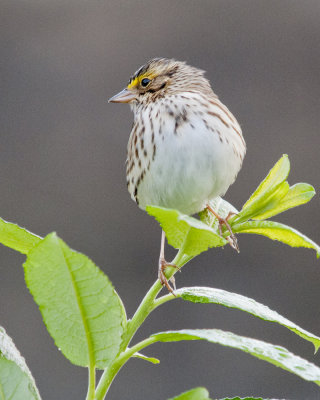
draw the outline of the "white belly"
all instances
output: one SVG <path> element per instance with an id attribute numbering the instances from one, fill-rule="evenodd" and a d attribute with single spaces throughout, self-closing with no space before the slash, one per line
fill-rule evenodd
<path id="1" fill-rule="evenodd" d="M 234 181 L 240 169 L 245 151 L 244 143 L 238 135 L 228 128 L 217 118 L 210 118 L 210 130 L 206 128 L 202 117 L 193 114 L 190 119 L 182 124 L 175 134 L 175 122 L 173 118 L 167 120 L 163 127 L 162 136 L 155 135 L 156 154 L 138 188 L 137 195 L 139 206 L 143 209 L 148 205 L 155 205 L 163 207 L 176 209 L 183 213 L 191 215 L 203 209 L 208 201 L 217 196 L 223 195 Z M 239 148 L 239 155 L 235 152 L 234 147 Z M 220 140 L 218 130 L 220 133 Z"/>

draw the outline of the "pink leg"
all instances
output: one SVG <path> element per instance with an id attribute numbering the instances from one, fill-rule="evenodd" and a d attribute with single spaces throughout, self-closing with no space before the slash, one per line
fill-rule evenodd
<path id="1" fill-rule="evenodd" d="M 225 218 L 220 217 L 209 205 L 207 205 L 207 209 L 219 220 L 219 232 L 222 237 L 222 225 L 225 225 L 229 232 L 230 232 L 230 236 L 226 238 L 231 246 L 232 247 L 239 253 L 239 248 L 236 236 L 234 234 L 228 221 L 231 216 L 235 214 L 236 213 L 230 212 L 229 212 L 228 216 Z"/>
<path id="2" fill-rule="evenodd" d="M 168 266 L 171 267 L 179 269 L 178 267 L 173 264 L 169 263 L 165 260 L 164 252 L 165 240 L 165 233 L 166 232 L 162 231 L 161 241 L 160 254 L 159 259 L 158 278 L 163 286 L 167 286 L 166 287 L 170 293 L 174 295 L 174 290 L 176 290 L 174 277 L 169 278 L 172 281 L 174 288 L 171 287 L 164 273 L 165 270 Z"/>

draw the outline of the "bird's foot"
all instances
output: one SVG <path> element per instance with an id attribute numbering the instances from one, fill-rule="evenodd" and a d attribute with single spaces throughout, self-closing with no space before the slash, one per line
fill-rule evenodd
<path id="1" fill-rule="evenodd" d="M 175 265 L 171 263 L 168 263 L 165 259 L 160 257 L 159 262 L 158 275 L 158 279 L 159 279 L 162 286 L 166 286 L 169 292 L 176 296 L 174 292 L 176 290 L 175 279 L 173 275 L 169 280 L 165 277 L 165 273 L 164 273 L 166 268 L 169 267 L 175 268 L 180 271 L 180 268 Z M 169 281 L 171 281 L 173 286 L 173 288 L 169 283 Z"/>
<path id="2" fill-rule="evenodd" d="M 238 253 L 240 252 L 237 239 L 234 233 L 233 232 L 231 227 L 228 221 L 233 215 L 236 215 L 236 213 L 230 211 L 227 216 L 226 218 L 221 217 L 208 205 L 207 204 L 207 209 L 218 219 L 219 223 L 219 232 L 221 237 L 222 235 L 222 226 L 225 225 L 230 234 L 230 235 L 226 237 L 226 239 L 229 243 L 231 247 L 237 251 Z"/>

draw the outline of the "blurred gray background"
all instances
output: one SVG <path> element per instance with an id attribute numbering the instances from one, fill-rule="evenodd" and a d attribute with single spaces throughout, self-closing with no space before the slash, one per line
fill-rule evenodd
<path id="1" fill-rule="evenodd" d="M 248 149 L 243 169 L 225 197 L 239 209 L 281 154 L 288 153 L 292 164 L 289 183 L 304 181 L 313 184 L 319 191 L 320 106 L 320 1 L 189 1 L 165 0 L 160 2 L 107 0 L 75 1 L 0 0 L 1 83 L 0 184 L 0 216 L 41 235 L 56 231 L 69 245 L 91 257 L 111 279 L 131 316 L 146 291 L 155 280 L 160 241 L 160 228 L 153 219 L 137 208 L 127 193 L 124 164 L 132 117 L 129 107 L 107 103 L 107 99 L 124 87 L 130 75 L 143 63 L 154 56 L 175 57 L 206 70 L 215 91 L 236 116 L 242 126 Z M 110 389 L 109 399 L 143 399 L 164 400 L 186 390 L 200 385 L 208 388 L 213 398 L 251 395 L 299 400 L 315 400 L 320 398 L 318 387 L 286 372 L 238 351 L 203 342 L 153 345 L 145 353 L 161 358 L 161 364 L 156 366 L 134 359 L 123 368 Z M 262 237 L 241 235 L 239 239 L 241 251 L 239 255 L 229 248 L 208 251 L 189 264 L 177 278 L 177 286 L 207 285 L 250 296 L 274 309 L 313 333 L 320 335 L 320 264 L 312 250 L 290 248 Z M 87 386 L 87 371 L 70 364 L 55 347 L 41 320 L 41 316 L 24 284 L 22 264 L 24 257 L 5 247 L 0 247 L 0 321 L 25 357 L 44 399 L 84 400 Z M 146 322 L 135 340 L 161 330 L 188 328 L 219 328 L 282 345 L 320 366 L 320 355 L 313 355 L 313 347 L 284 328 L 258 320 L 246 314 L 212 305 L 195 305 L 177 300 L 158 309 Z M 276 220 L 292 225 L 320 243 L 320 202 L 318 194 L 309 205 L 281 214 Z M 175 253 L 167 248 L 168 259 Z"/>

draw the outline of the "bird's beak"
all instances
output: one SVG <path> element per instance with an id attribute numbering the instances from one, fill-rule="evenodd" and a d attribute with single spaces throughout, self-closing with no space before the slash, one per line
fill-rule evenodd
<path id="1" fill-rule="evenodd" d="M 136 97 L 134 93 L 126 88 L 114 96 L 109 99 L 108 102 L 121 103 L 128 103 L 135 99 Z"/>

